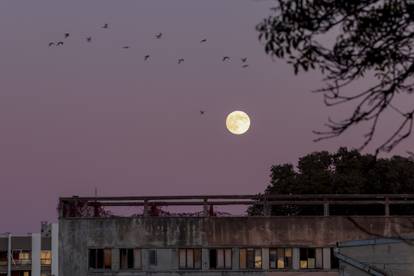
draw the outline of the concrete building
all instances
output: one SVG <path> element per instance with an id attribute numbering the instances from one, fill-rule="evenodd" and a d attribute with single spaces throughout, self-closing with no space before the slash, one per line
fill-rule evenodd
<path id="1" fill-rule="evenodd" d="M 6 233 L 0 236 L 0 276 L 58 276 L 58 223 L 52 224 L 42 223 L 41 228 L 41 233 L 34 233 L 23 236 L 13 235 L 10 233 Z"/>
<path id="2" fill-rule="evenodd" d="M 276 196 L 264 199 L 257 196 L 210 196 L 87 198 L 60 198 L 59 239 L 59 276 L 118 275 L 190 276 L 197 275 L 217 276 L 302 275 L 414 275 L 414 247 L 411 243 L 414 236 L 414 216 L 393 214 L 393 205 L 413 206 L 414 195 L 368 195 L 364 196 L 344 195 L 322 195 L 318 196 Z M 266 211 L 270 206 L 321 206 L 322 214 L 307 216 L 222 216 L 216 211 L 219 205 L 248 205 L 260 202 Z M 359 205 L 381 206 L 384 215 L 368 216 L 330 215 L 330 208 L 337 205 L 354 206 Z M 165 213 L 160 206 L 202 206 L 202 211 L 190 214 Z M 106 209 L 116 206 L 142 207 L 144 212 L 129 216 L 113 215 Z"/>

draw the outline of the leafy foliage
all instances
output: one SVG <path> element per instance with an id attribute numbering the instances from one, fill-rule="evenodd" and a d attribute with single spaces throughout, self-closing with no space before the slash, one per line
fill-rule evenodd
<path id="1" fill-rule="evenodd" d="M 414 161 L 410 158 L 395 156 L 391 158 L 377 158 L 373 155 L 367 154 L 363 155 L 358 150 L 349 150 L 345 148 L 340 148 L 336 153 L 330 153 L 326 151 L 316 152 L 307 155 L 300 158 L 296 170 L 292 164 L 273 165 L 271 169 L 270 182 L 264 193 L 266 195 L 289 194 L 399 194 L 414 193 Z M 285 206 L 277 209 L 278 214 L 295 214 L 300 210 L 294 206 Z M 247 210 L 250 215 L 259 215 L 263 213 L 263 209 L 261 205 L 254 205 Z"/>
<path id="2" fill-rule="evenodd" d="M 277 5 L 273 10 L 273 14 L 257 25 L 260 40 L 264 43 L 266 53 L 274 57 L 286 59 L 293 67 L 295 75 L 301 71 L 318 70 L 325 76 L 326 87 L 316 91 L 324 94 L 325 104 L 329 106 L 351 102 L 355 104 L 354 111 L 345 119 L 337 122 L 330 119 L 327 124 L 328 130 L 315 132 L 319 135 L 318 140 L 339 136 L 352 127 L 362 122 L 370 123 L 370 127 L 364 138 L 363 148 L 371 142 L 375 134 L 379 120 L 386 110 L 390 109 L 401 116 L 401 120 L 395 131 L 378 147 L 376 152 L 392 150 L 396 145 L 411 134 L 414 110 L 403 111 L 393 104 L 397 95 L 414 93 L 414 82 L 410 81 L 414 74 L 414 1 L 409 0 L 277 0 Z M 368 76 L 374 76 L 376 83 L 367 89 L 348 94 L 344 90 Z"/>

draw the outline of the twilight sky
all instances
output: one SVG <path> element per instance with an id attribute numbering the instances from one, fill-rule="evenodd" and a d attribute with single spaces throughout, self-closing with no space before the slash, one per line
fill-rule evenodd
<path id="1" fill-rule="evenodd" d="M 262 192 L 267 185 L 270 165 L 278 163 L 294 162 L 302 155 L 315 150 L 335 150 L 340 146 L 360 146 L 361 138 L 357 130 L 337 139 L 314 144 L 312 130 L 319 129 L 330 115 L 345 114 L 346 108 L 330 109 L 324 107 L 320 96 L 309 91 L 322 85 L 320 76 L 312 73 L 294 77 L 293 70 L 282 61 L 271 61 L 258 41 L 254 26 L 268 14 L 273 1 L 233 0 L 135 0 L 116 1 L 110 0 L 32 1 L 0 1 L 0 186 L 0 233 L 7 231 L 22 233 L 39 230 L 41 220 L 55 221 L 58 196 L 92 195 L 96 186 L 100 195 L 248 194 Z M 234 110 L 243 110 L 251 116 L 252 126 L 246 135 L 234 136 L 225 129 L 225 115 Z M 49 41 L 63 40 L 64 32 L 72 33 L 63 46 L 48 48 Z M 242 70 L 240 58 L 247 56 L 250 67 Z M 394 153 L 403 155 L 408 146 L 405 142 Z M 382 124 L 382 133 L 393 126 L 391 120 Z M 224 63 L 220 60 L 225 55 L 232 57 L 232 62 Z M 159 32 L 166 34 L 160 41 L 152 37 Z M 150 62 L 143 62 L 145 54 L 151 54 Z M 110 30 L 99 28 L 105 23 L 110 23 Z M 178 66 L 177 59 L 184 57 L 186 61 Z M 92 43 L 85 43 L 86 36 L 92 36 Z M 200 116 L 199 110 L 206 110 L 205 115 Z M 207 37 L 207 44 L 198 42 Z M 131 46 L 127 51 L 121 47 L 126 45 Z"/>

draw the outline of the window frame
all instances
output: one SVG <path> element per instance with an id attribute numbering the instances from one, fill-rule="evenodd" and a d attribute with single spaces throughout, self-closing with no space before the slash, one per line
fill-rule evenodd
<path id="1" fill-rule="evenodd" d="M 132 270 L 142 270 L 142 249 L 140 248 L 126 247 L 122 247 L 124 248 L 118 248 L 119 252 L 119 270 L 123 271 Z M 126 253 L 126 268 L 123 267 L 122 254 L 123 249 Z M 130 255 L 129 257 L 130 252 L 132 252 L 132 267 L 130 267 L 129 260 Z M 139 257 L 138 255 L 137 251 L 138 253 L 139 251 Z"/>
<path id="2" fill-rule="evenodd" d="M 291 247 L 273 247 L 269 248 L 269 269 L 272 270 L 292 270 L 293 268 L 293 248 Z M 283 258 L 284 266 L 283 268 L 279 268 L 278 265 L 278 258 L 279 260 L 278 250 L 279 250 L 282 249 L 283 251 Z M 275 255 L 276 259 L 275 260 L 275 267 L 272 267 L 271 262 L 271 251 L 275 251 Z M 286 252 L 287 248 L 291 253 L 290 257 L 288 257 L 286 256 Z M 290 258 L 290 262 L 287 261 L 287 258 Z"/>
<path id="3" fill-rule="evenodd" d="M 157 266 L 158 264 L 158 256 L 157 249 L 151 248 L 153 249 L 148 249 L 148 265 L 151 266 Z M 153 257 L 154 263 L 151 263 L 152 257 L 151 259 L 151 254 L 153 254 Z"/>
<path id="4" fill-rule="evenodd" d="M 201 270 L 202 268 L 202 249 L 200 248 L 179 248 L 178 251 L 178 269 L 181 270 Z M 187 253 L 190 251 L 192 251 L 192 267 L 189 267 L 188 262 L 188 258 L 189 254 Z M 181 266 L 182 260 L 181 253 L 183 249 L 185 252 L 185 267 Z M 196 261 L 196 255 L 197 257 L 196 251 L 200 253 L 198 254 L 199 258 L 199 262 Z M 196 266 L 197 262 L 200 265 Z"/>
<path id="5" fill-rule="evenodd" d="M 112 257 L 112 248 L 106 247 L 102 248 L 88 248 L 88 270 L 99 271 L 108 271 L 112 270 L 113 266 Z M 101 250 L 102 250 L 102 267 L 98 267 L 98 262 L 99 264 L 98 257 L 98 251 Z M 91 252 L 94 251 L 95 253 L 95 266 L 97 267 L 92 267 L 91 264 Z M 110 265 L 108 268 L 105 263 L 105 258 L 107 257 L 111 258 L 110 259 Z M 110 253 L 108 257 L 104 252 L 108 252 Z"/>
<path id="6" fill-rule="evenodd" d="M 209 269 L 216 270 L 231 270 L 233 267 L 233 250 L 232 248 L 228 248 L 222 247 L 224 248 L 210 248 L 209 251 Z M 219 264 L 218 260 L 219 256 L 218 251 L 221 250 L 223 251 L 223 267 L 221 267 L 217 264 Z M 212 264 L 211 259 L 210 259 L 212 254 L 210 253 L 213 251 L 217 252 L 215 254 L 216 259 L 215 260 L 215 265 L 217 266 L 213 267 Z M 227 256 L 226 252 L 227 252 L 230 251 L 230 256 L 229 260 L 230 264 L 230 268 L 226 266 L 227 262 Z"/>
<path id="7" fill-rule="evenodd" d="M 239 251 L 239 268 L 242 270 L 263 270 L 263 248 L 255 247 L 248 247 L 244 248 L 240 248 Z M 253 267 L 249 267 L 249 263 L 251 262 L 251 260 L 249 261 L 249 256 L 248 251 L 253 251 Z M 244 251 L 245 251 L 245 267 L 242 267 L 241 262 L 241 252 Z M 260 267 L 258 267 L 256 266 L 257 262 L 256 259 L 258 255 L 256 255 L 256 253 L 259 249 L 260 251 Z"/>
<path id="8" fill-rule="evenodd" d="M 299 270 L 320 270 L 324 269 L 323 264 L 324 266 L 323 257 L 323 248 L 319 247 L 301 247 L 303 248 L 299 248 Z M 309 258 L 309 252 L 310 250 L 314 250 L 314 252 L 313 253 L 315 262 L 314 263 L 314 267 L 309 267 L 309 259 L 313 259 L 311 258 Z M 303 260 L 301 256 L 302 254 L 302 250 L 306 250 L 306 268 L 304 267 L 302 267 L 302 260 Z M 317 258 L 318 254 L 317 253 L 320 249 L 320 266 L 316 265 L 318 264 L 318 260 Z"/>

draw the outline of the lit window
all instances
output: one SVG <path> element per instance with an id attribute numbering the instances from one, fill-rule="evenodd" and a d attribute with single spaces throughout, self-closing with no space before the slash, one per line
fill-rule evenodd
<path id="1" fill-rule="evenodd" d="M 201 267 L 201 249 L 179 249 L 179 268 L 182 269 L 200 269 Z"/>
<path id="2" fill-rule="evenodd" d="M 240 268 L 243 269 L 261 269 L 262 267 L 262 249 L 259 249 L 249 248 L 247 249 L 240 249 L 240 259 L 239 257 L 240 263 Z"/>
<path id="3" fill-rule="evenodd" d="M 210 261 L 210 268 L 225 269 L 231 269 L 232 267 L 232 249 L 210 249 L 210 255 L 209 253 Z"/>
<path id="4" fill-rule="evenodd" d="M 292 248 L 279 248 L 275 249 L 270 249 L 269 252 L 269 265 L 271 269 L 285 269 L 292 268 Z"/>
<path id="5" fill-rule="evenodd" d="M 41 265 L 51 265 L 51 260 L 52 262 L 51 255 L 51 251 L 49 250 L 43 250 L 42 249 L 40 258 L 41 260 Z"/>
<path id="6" fill-rule="evenodd" d="M 111 269 L 112 267 L 112 250 L 110 249 L 89 249 L 89 268 L 92 269 Z"/>
<path id="7" fill-rule="evenodd" d="M 26 265 L 31 264 L 31 252 L 28 250 L 13 250 L 12 255 L 13 264 L 18 265 Z"/>
<path id="8" fill-rule="evenodd" d="M 319 269 L 323 268 L 323 259 L 322 248 L 300 248 L 300 269 Z"/>

